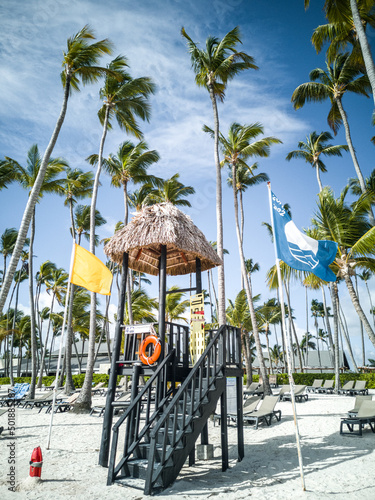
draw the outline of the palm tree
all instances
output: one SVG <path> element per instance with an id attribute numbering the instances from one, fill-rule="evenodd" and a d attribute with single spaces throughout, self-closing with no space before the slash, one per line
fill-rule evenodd
<path id="1" fill-rule="evenodd" d="M 77 289 L 75 285 L 71 285 L 71 287 L 67 318 L 67 330 L 65 352 L 65 371 L 66 375 L 65 384 L 65 393 L 71 393 L 74 389 L 74 384 L 72 376 L 71 364 L 72 348 L 72 344 L 75 348 L 74 335 L 74 303 L 76 291 Z M 73 237 L 77 239 L 77 243 L 79 246 L 83 235 L 88 241 L 90 238 L 90 223 L 91 207 L 88 205 L 77 205 L 74 211 L 74 217 L 72 223 L 75 232 Z M 107 223 L 106 221 L 101 215 L 97 209 L 95 212 L 95 227 L 99 227 Z M 95 234 L 95 245 L 99 245 L 99 237 Z"/>
<path id="2" fill-rule="evenodd" d="M 373 307 L 370 290 L 369 291 L 368 282 L 371 277 L 372 277 L 372 273 L 368 270 L 364 270 L 360 273 L 357 273 L 357 276 L 363 281 L 364 281 L 367 291 L 369 299 L 370 305 L 370 309 L 373 309 Z M 375 325 L 375 318 L 373 318 L 374 320 L 374 327 Z"/>
<path id="3" fill-rule="evenodd" d="M 369 82 L 366 75 L 358 76 L 360 73 L 359 68 L 353 67 L 348 53 L 336 56 L 331 66 L 327 63 L 326 71 L 320 68 L 313 69 L 310 73 L 311 82 L 305 83 L 297 87 L 293 93 L 292 100 L 295 110 L 303 107 L 306 102 L 321 102 L 329 99 L 331 102 L 331 106 L 328 116 L 328 123 L 330 127 L 336 134 L 341 124 L 344 123 L 346 140 L 352 159 L 361 188 L 362 193 L 366 193 L 366 188 L 363 176 L 356 156 L 351 137 L 349 125 L 345 111 L 342 104 L 342 99 L 346 92 L 351 92 L 368 97 Z"/>
<path id="4" fill-rule="evenodd" d="M 4 267 L 3 270 L 3 277 L 6 273 L 6 269 L 7 259 L 12 253 L 14 249 L 18 235 L 18 231 L 14 228 L 7 228 L 1 236 L 0 241 L 0 251 L 3 256 Z"/>
<path id="5" fill-rule="evenodd" d="M 311 40 L 318 54 L 322 50 L 324 43 L 329 42 L 327 53 L 327 59 L 330 63 L 338 53 L 346 50 L 348 43 L 352 46 L 351 59 L 357 64 L 364 67 L 364 62 L 357 31 L 353 19 L 350 7 L 349 2 L 334 2 L 326 1 L 324 7 L 329 23 L 319 26 L 314 31 Z M 375 27 L 375 18 L 371 10 L 373 6 L 372 0 L 359 1 L 358 7 L 361 19 L 361 23 L 365 30 L 368 25 Z"/>
<path id="6" fill-rule="evenodd" d="M 132 192 L 128 194 L 128 203 L 131 207 L 135 208 L 136 211 L 140 211 L 144 206 L 152 205 L 154 202 L 152 199 L 153 186 L 147 183 L 142 185 L 139 189 Z"/>
<path id="7" fill-rule="evenodd" d="M 189 207 L 191 206 L 190 202 L 186 198 L 186 196 L 191 195 L 195 193 L 195 189 L 191 186 L 186 186 L 179 181 L 179 174 L 177 173 L 170 178 L 161 182 L 158 189 L 153 190 L 150 195 L 151 200 L 155 203 L 159 203 L 168 202 L 174 205 L 179 206 L 185 206 Z"/>
<path id="8" fill-rule="evenodd" d="M 278 139 L 273 137 L 266 137 L 255 140 L 260 134 L 263 134 L 263 126 L 257 123 L 247 126 L 242 126 L 237 123 L 233 123 L 230 127 L 227 140 L 220 134 L 219 139 L 224 157 L 223 164 L 227 164 L 231 167 L 232 175 L 232 180 L 237 180 L 237 169 L 238 165 L 249 168 L 245 160 L 251 157 L 265 157 L 269 156 L 271 144 L 282 142 Z M 246 266 L 238 214 L 237 182 L 232 182 L 234 202 L 236 231 L 241 265 L 241 273 L 243 278 L 252 321 L 254 338 L 256 343 L 261 375 L 265 385 L 265 394 L 271 393 L 269 385 L 268 378 L 261 347 L 259 334 L 254 307 L 252 299 L 251 280 L 246 270 Z M 263 173 L 253 178 L 255 184 L 268 180 L 268 176 Z"/>
<path id="9" fill-rule="evenodd" d="M 76 236 L 74 218 L 74 213 L 73 209 L 78 199 L 83 199 L 91 196 L 92 192 L 94 175 L 91 171 L 85 172 L 78 168 L 74 169 L 67 167 L 65 173 L 65 177 L 61 184 L 61 190 L 60 194 L 65 197 L 64 205 L 69 207 L 71 222 L 71 228 L 72 236 L 75 240 Z"/>
<path id="10" fill-rule="evenodd" d="M 338 254 L 332 266 L 335 270 L 338 276 L 344 279 L 351 299 L 355 309 L 360 318 L 371 341 L 375 346 L 375 334 L 360 304 L 351 279 L 357 268 L 375 271 L 375 262 L 372 256 L 375 242 L 375 228 L 369 224 L 366 217 L 369 205 L 369 201 L 366 196 L 362 196 L 350 206 L 344 201 L 349 188 L 347 186 L 336 200 L 332 191 L 325 187 L 319 196 L 318 209 L 312 222 L 313 226 L 317 231 L 320 239 L 330 240 L 338 242 Z"/>
<path id="11" fill-rule="evenodd" d="M 331 52 L 335 54 L 338 49 L 343 48 L 344 44 L 348 41 L 353 44 L 355 49 L 359 42 L 363 60 L 371 86 L 375 105 L 375 67 L 365 30 L 368 23 L 375 28 L 375 21 L 373 11 L 373 0 L 326 0 L 324 7 L 327 17 L 330 23 L 327 27 L 320 35 L 318 33 L 316 42 L 322 42 L 328 39 L 332 40 L 333 44 Z M 309 6 L 310 0 L 305 0 L 305 9 Z"/>
<path id="12" fill-rule="evenodd" d="M 206 50 L 199 49 L 182 27 L 181 33 L 186 39 L 193 69 L 196 76 L 195 80 L 198 86 L 204 87 L 208 90 L 212 104 L 214 119 L 214 133 L 215 139 L 214 152 L 216 172 L 216 208 L 217 230 L 217 254 L 223 262 L 223 228 L 222 205 L 222 193 L 221 170 L 219 158 L 219 118 L 217 106 L 217 99 L 224 100 L 227 83 L 243 70 L 248 69 L 258 69 L 252 57 L 245 53 L 236 51 L 236 46 L 241 43 L 239 27 L 235 27 L 221 39 L 211 36 L 206 39 Z M 218 317 L 220 326 L 225 324 L 225 292 L 224 265 L 218 267 L 218 284 L 219 306 Z"/>
<path id="13" fill-rule="evenodd" d="M 69 275 L 64 269 L 60 268 L 55 270 L 51 273 L 51 277 L 46 283 L 47 294 L 51 294 L 51 304 L 49 308 L 48 319 L 49 319 L 46 336 L 44 343 L 44 348 L 42 354 L 39 373 L 38 388 L 42 388 L 42 380 L 43 372 L 45 364 L 45 358 L 47 349 L 47 345 L 52 321 L 52 317 L 55 299 L 61 307 L 62 303 L 63 304 L 65 297 L 67 286 L 67 282 Z"/>
<path id="14" fill-rule="evenodd" d="M 249 333 L 253 331 L 253 325 L 250 313 L 245 290 L 241 290 L 237 295 L 234 304 L 230 299 L 226 314 L 228 323 L 241 329 L 241 337 L 242 353 L 245 360 L 245 366 L 247 378 L 247 387 L 249 387 L 252 381 L 252 363 L 253 357 L 251 351 L 251 345 L 254 340 L 254 336 Z M 253 300 L 255 301 L 259 300 L 259 296 L 255 296 Z"/>
<path id="15" fill-rule="evenodd" d="M 30 397 L 33 398 L 35 394 L 35 388 L 37 373 L 36 357 L 37 359 L 36 319 L 34 305 L 34 298 L 33 253 L 36 220 L 35 216 L 36 208 L 36 203 L 35 203 L 31 211 L 30 225 L 29 266 L 29 292 L 31 311 L 30 310 L 31 327 L 32 371 L 30 390 Z M 34 186 L 37 182 L 42 163 L 42 159 L 39 153 L 38 147 L 35 143 L 28 151 L 26 168 L 19 164 L 16 160 L 6 157 L 6 159 L 12 166 L 14 170 L 14 181 L 18 181 L 24 189 L 30 190 L 29 197 L 31 197 Z M 60 187 L 60 181 L 57 177 L 66 165 L 65 161 L 59 158 L 55 159 L 50 158 L 45 169 L 44 175 L 39 187 L 38 194 L 36 198 L 36 202 L 41 199 L 45 193 L 57 193 Z"/>
<path id="16" fill-rule="evenodd" d="M 148 185 L 156 183 L 156 178 L 147 173 L 148 168 L 159 160 L 159 153 L 155 150 L 149 150 L 146 141 L 140 141 L 135 145 L 129 141 L 125 141 L 119 147 L 117 155 L 110 155 L 108 159 L 103 162 L 104 169 L 111 177 L 111 185 L 115 187 L 122 187 L 124 196 L 124 205 L 125 209 L 124 224 L 128 224 L 128 185 L 131 181 L 135 184 L 144 183 Z M 91 164 L 97 163 L 98 158 L 96 154 L 88 158 Z"/>
<path id="17" fill-rule="evenodd" d="M 133 312 L 133 321 L 136 323 L 156 323 L 156 317 L 154 313 L 158 308 L 157 300 L 150 298 L 146 292 L 142 288 L 133 291 L 131 300 Z M 129 325 L 129 316 L 126 308 L 125 314 L 124 323 Z"/>
<path id="18" fill-rule="evenodd" d="M 187 322 L 187 319 L 184 314 L 190 303 L 189 300 L 182 300 L 183 295 L 184 297 L 184 292 L 178 292 L 179 288 L 177 284 L 168 289 L 168 292 L 166 296 L 165 313 L 165 321 L 170 322 L 181 320 Z"/>
<path id="19" fill-rule="evenodd" d="M 273 374 L 272 357 L 269 344 L 270 326 L 271 324 L 275 324 L 280 322 L 281 316 L 281 309 L 277 303 L 275 298 L 271 298 L 260 307 L 258 308 L 256 312 L 260 328 L 264 329 L 264 332 L 266 336 L 266 341 L 269 359 L 270 361 L 270 367 Z"/>
<path id="20" fill-rule="evenodd" d="M 326 167 L 321 158 L 322 155 L 327 156 L 337 156 L 341 157 L 343 150 L 348 151 L 348 145 L 337 145 L 325 144 L 333 138 L 329 132 L 322 132 L 318 135 L 315 131 L 306 136 L 306 142 L 300 141 L 298 144 L 298 150 L 291 151 L 286 157 L 288 161 L 294 158 L 300 158 L 305 160 L 305 162 L 310 164 L 315 169 L 320 192 L 323 189 L 320 177 L 320 172 L 327 172 Z"/>
<path id="21" fill-rule="evenodd" d="M 146 77 L 134 79 L 124 70 L 128 66 L 125 57 L 119 56 L 109 64 L 104 84 L 100 91 L 100 96 L 103 101 L 103 105 L 98 112 L 98 116 L 103 129 L 99 150 L 97 166 L 92 195 L 90 215 L 90 252 L 95 255 L 95 223 L 96 203 L 103 158 L 103 152 L 107 131 L 112 128 L 112 119 L 116 118 L 119 128 L 139 138 L 143 137 L 135 118 L 149 121 L 150 109 L 147 97 L 154 92 L 155 87 L 150 78 Z M 95 334 L 97 325 L 96 316 L 96 294 L 91 291 L 91 311 L 88 356 L 85 379 L 75 408 L 78 412 L 87 411 L 91 408 L 91 391 L 95 352 Z"/>
<path id="22" fill-rule="evenodd" d="M 0 312 L 3 308 L 10 288 L 14 273 L 21 255 L 34 210 L 35 205 L 39 198 L 39 193 L 43 183 L 49 161 L 65 118 L 69 96 L 73 90 L 79 90 L 80 79 L 83 85 L 96 82 L 98 78 L 107 72 L 107 70 L 97 65 L 102 55 L 111 53 L 111 43 L 106 39 L 91 44 L 87 42 L 95 39 L 94 33 L 87 24 L 84 28 L 67 41 L 67 52 L 64 52 L 63 65 L 63 70 L 61 74 L 62 83 L 64 88 L 63 104 L 56 125 L 42 159 L 36 180 L 31 191 L 22 219 L 15 248 L 10 263 L 7 274 L 4 278 L 3 285 L 0 294 Z"/>

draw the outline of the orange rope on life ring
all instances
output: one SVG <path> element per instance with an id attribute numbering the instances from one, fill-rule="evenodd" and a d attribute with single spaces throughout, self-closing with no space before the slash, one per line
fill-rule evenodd
<path id="1" fill-rule="evenodd" d="M 155 363 L 159 357 L 161 353 L 161 343 L 159 338 L 153 335 L 148 335 L 142 342 L 140 346 L 139 353 L 139 358 L 143 363 L 147 365 L 151 365 Z M 147 356 L 146 351 L 149 344 L 153 344 L 154 348 L 153 356 Z"/>

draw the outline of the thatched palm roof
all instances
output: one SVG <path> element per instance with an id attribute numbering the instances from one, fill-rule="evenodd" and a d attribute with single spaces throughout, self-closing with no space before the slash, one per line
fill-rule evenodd
<path id="1" fill-rule="evenodd" d="M 139 211 L 124 228 L 116 233 L 104 247 L 104 251 L 108 258 L 117 263 L 122 265 L 123 253 L 128 251 L 129 257 L 129 268 L 153 275 L 159 275 L 159 261 L 161 244 L 167 246 L 167 275 L 181 275 L 196 272 L 196 258 L 201 259 L 201 271 L 207 270 L 222 264 L 221 260 L 208 242 L 203 234 L 194 224 L 190 218 L 170 203 L 161 203 L 146 207 Z"/>

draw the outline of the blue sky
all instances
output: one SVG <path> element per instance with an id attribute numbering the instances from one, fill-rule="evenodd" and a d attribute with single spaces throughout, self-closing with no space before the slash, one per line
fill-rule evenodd
<path id="1" fill-rule="evenodd" d="M 330 104 L 307 104 L 302 110 L 294 111 L 290 101 L 292 93 L 298 85 L 307 81 L 309 72 L 316 67 L 324 67 L 324 53 L 317 55 L 310 41 L 313 28 L 326 22 L 322 11 L 323 1 L 315 1 L 305 13 L 302 0 L 277 1 L 245 0 L 184 1 L 178 0 L 132 2 L 128 1 L 60 0 L 21 2 L 3 0 L 0 7 L 2 22 L 0 79 L 2 83 L 0 97 L 0 155 L 13 157 L 24 164 L 28 149 L 35 143 L 44 151 L 56 122 L 62 102 L 62 89 L 60 78 L 62 55 L 67 39 L 88 23 L 94 28 L 98 39 L 110 38 L 115 44 L 114 56 L 121 54 L 128 58 L 132 77 L 150 76 L 157 85 L 157 91 L 151 100 L 152 112 L 150 123 L 141 125 L 148 148 L 158 150 L 162 160 L 152 169 L 154 174 L 167 178 L 178 172 L 183 183 L 195 186 L 196 194 L 190 200 L 193 208 L 185 210 L 209 240 L 216 240 L 215 197 L 215 179 L 213 143 L 202 131 L 203 124 L 213 125 L 212 109 L 207 91 L 196 86 L 185 42 L 179 33 L 182 25 L 194 41 L 203 45 L 208 35 L 221 37 L 235 26 L 240 26 L 244 51 L 253 56 L 260 71 L 248 70 L 229 83 L 224 104 L 219 104 L 220 128 L 224 135 L 233 121 L 245 124 L 262 122 L 266 134 L 278 137 L 284 144 L 273 146 L 270 158 L 259 160 L 259 170 L 270 175 L 273 190 L 282 202 L 291 204 L 293 220 L 300 229 L 308 226 L 315 209 L 318 186 L 313 168 L 299 160 L 285 161 L 285 155 L 311 132 L 329 130 L 326 120 Z M 102 130 L 97 117 L 99 106 L 99 84 L 84 88 L 71 96 L 65 121 L 53 155 L 65 157 L 70 166 L 90 170 L 84 158 L 98 151 Z M 261 184 L 245 193 L 245 255 L 260 264 L 261 271 L 253 275 L 253 293 L 260 293 L 263 302 L 272 296 L 265 284 L 265 274 L 274 263 L 274 250 L 266 230 L 261 224 L 270 221 L 267 187 Z M 46 195 L 37 207 L 37 235 L 35 243 L 35 268 L 48 259 L 68 270 L 71 245 L 68 210 L 61 199 Z M 373 145 L 369 142 L 375 131 L 370 126 L 372 107 L 371 99 L 346 95 L 343 101 L 351 126 L 353 141 L 364 176 L 368 176 L 373 168 Z M 232 193 L 223 175 L 224 246 L 230 251 L 225 263 L 227 297 L 234 299 L 240 288 L 240 275 L 234 221 Z M 110 187 L 108 177 L 102 174 L 97 207 L 108 223 L 97 231 L 101 238 L 112 236 L 115 225 L 124 215 L 122 190 Z M 17 185 L 1 192 L 1 235 L 7 227 L 19 227 L 28 194 Z M 348 179 L 356 175 L 350 157 L 348 153 L 341 159 L 327 159 L 328 172 L 322 175 L 322 184 L 332 186 L 337 197 Z M 359 321 L 342 284 L 341 299 L 358 355 L 359 353 Z M 292 288 L 292 300 L 298 331 L 305 332 L 305 302 L 303 289 L 295 283 Z M 128 138 L 116 126 L 107 136 L 104 155 L 116 152 L 120 143 Z M 168 279 L 168 286 L 177 282 L 186 288 L 188 278 Z M 345 144 L 344 133 L 341 129 L 332 143 Z M 367 341 L 368 357 L 375 358 L 375 348 Z M 28 307 L 26 291 L 21 300 L 26 312 Z M 150 293 L 156 296 L 157 284 L 154 278 Z M 321 296 L 310 291 L 309 300 L 316 298 L 321 302 Z M 102 246 L 96 254 L 104 260 Z M 374 42 L 374 32 L 369 34 L 370 43 Z M 370 307 L 365 300 L 366 313 Z"/>

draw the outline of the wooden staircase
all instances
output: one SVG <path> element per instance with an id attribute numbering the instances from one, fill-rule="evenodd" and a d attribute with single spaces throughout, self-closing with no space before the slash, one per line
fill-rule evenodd
<path id="1" fill-rule="evenodd" d="M 175 351 L 171 351 L 159 366 L 127 410 L 114 425 L 108 473 L 108 485 L 118 482 L 130 486 L 142 488 L 145 494 L 150 495 L 166 488 L 174 482 L 187 459 L 194 451 L 196 441 L 206 426 L 208 418 L 215 410 L 218 401 L 226 389 L 226 366 L 227 356 L 226 347 L 229 327 L 223 326 L 213 334 L 210 342 L 203 354 L 179 388 L 175 391 L 173 382 L 169 384 L 174 365 Z M 117 450 L 120 429 L 125 429 L 125 442 L 120 454 Z"/>

